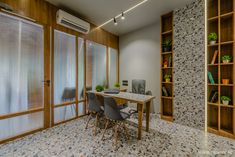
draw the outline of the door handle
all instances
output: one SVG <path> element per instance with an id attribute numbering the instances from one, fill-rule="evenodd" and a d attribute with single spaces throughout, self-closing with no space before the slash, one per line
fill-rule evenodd
<path id="1" fill-rule="evenodd" d="M 46 80 L 42 81 L 44 84 L 45 85 L 50 86 L 50 80 Z"/>

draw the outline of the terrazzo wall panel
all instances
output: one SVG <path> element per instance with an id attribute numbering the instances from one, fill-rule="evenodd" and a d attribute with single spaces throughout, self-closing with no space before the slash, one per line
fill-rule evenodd
<path id="1" fill-rule="evenodd" d="M 204 103 L 205 95 L 204 97 L 205 91 L 205 54 L 204 45 L 205 41 L 205 37 L 204 6 L 204 0 L 197 0 L 183 8 L 174 11 L 174 76 L 174 116 L 175 122 L 184 125 L 191 127 L 200 129 L 204 129 L 205 121 L 205 107 Z"/>

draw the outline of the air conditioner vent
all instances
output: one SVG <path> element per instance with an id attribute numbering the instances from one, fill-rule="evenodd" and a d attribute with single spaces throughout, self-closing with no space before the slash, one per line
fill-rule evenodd
<path id="1" fill-rule="evenodd" d="M 90 30 L 90 24 L 76 17 L 65 12 L 61 10 L 58 10 L 57 13 L 57 24 L 59 24 L 71 29 L 75 30 L 82 33 L 88 34 Z"/>

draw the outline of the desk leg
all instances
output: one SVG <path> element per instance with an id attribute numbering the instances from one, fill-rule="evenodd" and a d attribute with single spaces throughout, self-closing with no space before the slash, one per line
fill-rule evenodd
<path id="1" fill-rule="evenodd" d="M 149 128 L 150 118 L 150 111 L 151 101 L 150 101 L 146 103 L 146 131 L 149 132 Z"/>
<path id="2" fill-rule="evenodd" d="M 142 124 L 143 110 L 143 104 L 139 104 L 138 102 L 137 106 L 138 112 L 138 140 L 141 140 L 142 132 Z"/>

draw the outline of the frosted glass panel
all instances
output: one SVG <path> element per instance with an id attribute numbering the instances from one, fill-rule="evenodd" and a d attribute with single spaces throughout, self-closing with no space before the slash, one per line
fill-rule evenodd
<path id="1" fill-rule="evenodd" d="M 107 86 L 106 75 L 106 47 L 102 45 L 95 43 L 91 42 L 87 42 L 87 53 L 86 58 L 87 62 L 86 63 L 86 71 L 87 69 L 86 78 L 86 84 L 87 88 L 92 87 L 92 89 L 95 89 L 96 86 L 99 85 Z"/>
<path id="2" fill-rule="evenodd" d="M 110 48 L 109 49 L 109 88 L 114 88 L 114 86 L 117 82 L 118 81 L 117 78 L 117 59 L 118 55 L 117 50 Z"/>
<path id="3" fill-rule="evenodd" d="M 78 99 L 80 100 L 84 99 L 84 74 L 85 74 L 84 71 L 85 73 L 84 68 L 85 68 L 84 61 L 85 57 L 84 59 L 84 40 L 82 38 L 78 38 L 78 51 L 79 49 L 78 56 Z"/>
<path id="4" fill-rule="evenodd" d="M 39 112 L 31 114 L 20 116 L 12 118 L 1 120 L 0 121 L 0 139 L 5 139 L 22 133 L 33 130 L 34 129 L 43 128 L 44 119 L 43 118 L 43 112 Z"/>
<path id="5" fill-rule="evenodd" d="M 0 14 L 0 31 L 1 29 L 0 38 L 0 92 L 0 114 L 7 114 L 15 112 L 18 112 L 34 108 L 43 107 L 43 86 L 42 82 L 44 78 L 44 74 L 43 71 L 44 67 L 43 56 L 44 51 L 43 44 L 43 27 L 29 23 L 24 22 L 14 18 Z M 8 125 L 7 123 L 4 124 Z"/>
<path id="6" fill-rule="evenodd" d="M 54 104 L 61 104 L 62 102 L 73 101 L 75 100 L 76 94 L 76 64 L 76 40 L 75 36 L 74 36 L 57 31 L 55 31 L 54 34 Z"/>
<path id="7" fill-rule="evenodd" d="M 84 115 L 85 115 L 85 106 L 84 102 L 82 102 L 78 104 L 78 114 L 79 116 Z"/>
<path id="8" fill-rule="evenodd" d="M 56 123 L 70 119 L 75 117 L 76 115 L 76 106 L 74 105 L 70 105 L 68 106 L 56 108 L 54 110 L 54 119 L 55 123 Z"/>

